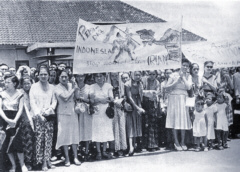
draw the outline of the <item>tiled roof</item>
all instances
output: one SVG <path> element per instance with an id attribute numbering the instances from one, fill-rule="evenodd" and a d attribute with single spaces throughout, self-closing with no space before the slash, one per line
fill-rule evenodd
<path id="1" fill-rule="evenodd" d="M 27 45 L 38 42 L 75 42 L 77 26 L 79 18 L 91 22 L 128 22 L 132 23 L 149 22 L 165 22 L 165 21 L 120 1 L 85 1 L 63 1 L 19 0 L 0 0 L 0 44 Z M 201 40 L 202 38 L 189 32 L 188 32 L 186 37 L 196 40 Z"/>

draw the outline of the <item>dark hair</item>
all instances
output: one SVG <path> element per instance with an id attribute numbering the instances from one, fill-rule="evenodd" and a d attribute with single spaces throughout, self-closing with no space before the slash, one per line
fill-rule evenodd
<path id="1" fill-rule="evenodd" d="M 184 63 L 188 63 L 189 65 L 190 66 L 191 66 L 191 62 L 187 59 L 186 58 L 182 58 L 182 65 Z"/>
<path id="2" fill-rule="evenodd" d="M 15 88 L 16 90 L 19 84 L 19 81 L 17 77 L 18 76 L 12 75 L 6 75 L 5 77 L 4 75 L 4 80 L 7 80 L 5 79 L 11 78 L 11 80 L 14 84 L 15 83 L 14 89 Z"/>
<path id="3" fill-rule="evenodd" d="M 55 63 L 51 63 L 51 65 L 55 65 L 56 67 L 59 66 Z"/>
<path id="4" fill-rule="evenodd" d="M 106 73 L 95 73 L 93 74 L 94 80 L 97 74 L 101 74 L 105 77 L 106 77 Z"/>
<path id="5" fill-rule="evenodd" d="M 3 66 L 7 66 L 9 70 L 9 66 L 7 64 L 3 63 L 1 65 L 0 63 L 0 67 Z"/>
<path id="6" fill-rule="evenodd" d="M 29 77 L 25 77 L 20 79 L 20 83 L 21 87 L 22 87 L 24 80 L 29 79 L 32 85 L 33 83 L 33 82 L 31 78 Z"/>
<path id="7" fill-rule="evenodd" d="M 204 67 L 209 63 L 211 63 L 213 66 L 214 62 L 212 61 L 205 61 L 204 63 Z"/>
<path id="8" fill-rule="evenodd" d="M 50 72 L 48 67 L 44 65 L 41 67 L 40 65 L 39 72 L 40 74 L 41 69 L 45 69 L 47 72 L 49 76 L 50 74 Z"/>
<path id="9" fill-rule="evenodd" d="M 192 76 L 192 72 L 194 65 L 197 65 L 199 69 L 199 65 L 196 63 L 192 63 L 190 67 L 190 73 Z"/>
<path id="10" fill-rule="evenodd" d="M 57 82 L 55 83 L 60 83 L 60 79 L 59 81 L 60 78 L 60 76 L 64 71 L 66 73 L 69 79 L 70 79 L 70 76 L 67 70 L 65 69 L 63 70 L 59 70 L 59 72 L 57 74 L 57 79 L 56 77 Z"/>

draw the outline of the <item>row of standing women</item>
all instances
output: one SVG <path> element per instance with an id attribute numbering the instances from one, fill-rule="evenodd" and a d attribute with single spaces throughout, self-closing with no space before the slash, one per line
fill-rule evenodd
<path id="1" fill-rule="evenodd" d="M 186 131 L 192 128 L 191 118 L 189 114 L 189 109 L 186 105 L 186 100 L 189 95 L 188 90 L 193 88 L 195 95 L 202 94 L 200 88 L 203 87 L 203 94 L 214 93 L 217 87 L 214 78 L 212 81 L 210 71 L 213 64 L 211 61 L 205 64 L 206 70 L 204 78 L 200 80 L 197 75 L 189 74 L 190 63 L 183 60 L 181 69 L 170 76 L 172 70 L 166 70 L 168 77 L 160 84 L 158 80 L 156 71 L 149 71 L 148 77 L 142 77 L 142 73 L 138 71 L 132 72 L 130 78 L 128 73 L 123 73 L 120 77 L 118 73 L 111 73 L 109 81 L 104 73 L 99 73 L 94 75 L 95 84 L 89 85 L 85 84 L 85 75 L 77 75 L 71 79 L 68 72 L 64 70 L 59 72 L 59 84 L 55 86 L 48 83 L 49 75 L 49 70 L 45 67 L 40 68 L 39 73 L 39 82 L 32 84 L 30 77 L 21 78 L 20 83 L 23 89 L 17 90 L 19 82 L 16 76 L 5 76 L 5 90 L 0 93 L 0 113 L 1 115 L 0 126 L 6 133 L 6 139 L 1 149 L 6 152 L 11 163 L 11 167 L 10 171 L 15 171 L 16 167 L 16 163 L 13 153 L 17 153 L 21 165 L 22 171 L 27 171 L 25 164 L 29 167 L 34 164 L 42 164 L 41 168 L 45 171 L 49 168 L 55 168 L 50 161 L 52 149 L 54 130 L 54 119 L 57 115 L 57 126 L 58 130 L 57 135 L 56 149 L 63 148 L 65 159 L 65 166 L 70 166 L 70 161 L 68 147 L 71 146 L 74 158 L 73 161 L 77 166 L 81 164 L 78 158 L 78 146 L 79 142 L 85 142 L 85 154 L 88 155 L 90 142 L 96 143 L 96 159 L 99 160 L 103 158 L 112 158 L 112 154 L 107 151 L 108 142 L 111 151 L 120 152 L 128 149 L 129 156 L 132 156 L 137 149 L 146 148 L 151 151 L 159 148 L 159 142 L 161 126 L 160 118 L 165 119 L 163 130 L 168 133 L 165 127 L 172 130 L 173 139 L 174 145 L 177 150 L 187 150 L 185 135 Z M 110 102 L 114 102 L 114 117 L 110 118 L 106 113 Z M 181 131 L 181 143 L 178 139 L 178 131 Z M 193 69 L 200 68 L 193 65 Z M 167 116 L 163 117 L 164 111 Z"/>

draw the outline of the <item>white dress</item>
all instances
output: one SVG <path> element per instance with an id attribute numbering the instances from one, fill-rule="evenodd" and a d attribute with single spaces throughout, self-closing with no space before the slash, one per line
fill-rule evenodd
<path id="1" fill-rule="evenodd" d="M 110 119 L 106 114 L 106 110 L 108 106 L 108 104 L 98 104 L 97 106 L 98 110 L 93 114 L 92 125 L 92 141 L 95 142 L 105 142 L 112 141 L 114 140 L 113 127 L 113 119 Z M 100 98 L 113 97 L 112 88 L 111 84 L 105 83 L 104 84 L 101 88 L 98 84 L 95 84 L 91 85 L 90 90 L 90 94 L 96 95 L 95 96 L 95 98 Z"/>
<path id="2" fill-rule="evenodd" d="M 205 116 L 206 112 L 204 110 L 201 112 L 194 111 L 195 118 L 193 124 L 193 136 L 196 137 L 202 137 L 207 135 L 207 129 L 206 125 Z"/>
<path id="3" fill-rule="evenodd" d="M 72 94 L 70 98 L 66 101 L 64 101 L 64 99 L 60 97 L 61 94 L 65 95 L 69 93 L 72 89 L 72 85 L 68 82 L 68 91 L 62 84 L 58 84 L 55 88 L 55 95 L 58 102 L 57 110 L 58 122 L 58 130 L 56 148 L 57 149 L 62 146 L 76 144 L 80 143 L 79 142 L 79 129 L 78 116 L 75 112 L 74 107 L 75 103 L 74 102 L 74 94 Z"/>
<path id="4" fill-rule="evenodd" d="M 225 109 L 226 109 L 227 105 L 226 103 L 221 103 L 223 104 L 216 104 L 218 110 L 217 117 L 217 125 L 216 130 L 219 130 L 228 131 L 228 121 Z"/>
<path id="5" fill-rule="evenodd" d="M 92 139 L 92 115 L 90 115 L 88 109 L 86 109 L 85 112 L 80 113 L 79 116 L 79 136 L 80 142 L 83 141 L 91 141 Z M 85 97 L 83 98 L 88 99 L 88 95 L 90 87 L 89 85 L 85 85 L 82 89 L 79 89 L 80 98 L 81 97 Z M 87 103 L 86 106 L 84 107 L 88 107 Z"/>
<path id="6" fill-rule="evenodd" d="M 214 104 L 212 105 L 208 107 L 209 106 L 205 106 L 205 110 L 208 122 L 207 133 L 207 139 L 209 140 L 211 139 L 215 139 L 215 133 L 214 124 L 215 120 L 214 117 L 214 113 L 218 112 L 217 111 L 217 109 L 216 104 Z"/>

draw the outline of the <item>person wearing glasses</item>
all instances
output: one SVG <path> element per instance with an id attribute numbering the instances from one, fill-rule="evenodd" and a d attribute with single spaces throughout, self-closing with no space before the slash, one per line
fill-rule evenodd
<path id="1" fill-rule="evenodd" d="M 143 123 L 143 146 L 150 152 L 152 152 L 159 149 L 159 133 L 158 135 L 159 128 L 158 121 L 159 123 L 157 111 L 158 107 L 158 103 L 159 99 L 158 98 L 158 94 L 160 91 L 160 84 L 158 80 L 157 79 L 157 71 L 148 71 L 148 76 L 143 85 L 144 85 L 143 98 L 143 108 L 146 112 L 142 119 Z"/>
<path id="2" fill-rule="evenodd" d="M 205 96 L 209 93 L 213 94 L 214 95 L 216 93 L 217 89 L 217 78 L 216 76 L 212 74 L 213 66 L 214 63 L 211 61 L 207 61 L 205 62 L 204 63 L 204 74 L 202 80 L 203 89 Z"/>
<path id="3" fill-rule="evenodd" d="M 182 62 L 182 66 L 179 72 L 174 72 L 176 73 L 172 74 L 168 81 L 168 82 L 165 87 L 169 92 L 168 101 L 167 115 L 166 122 L 166 128 L 168 128 L 172 129 L 173 133 L 174 141 L 174 146 L 177 151 L 186 150 L 187 150 L 187 146 L 185 144 L 185 131 L 191 129 L 192 125 L 189 113 L 189 107 L 186 107 L 186 99 L 188 95 L 187 89 L 188 90 L 190 90 L 192 86 L 192 80 L 191 75 L 188 74 L 190 63 L 187 59 L 183 59 Z M 181 130 L 181 145 L 179 142 L 178 135 L 177 131 Z"/>

